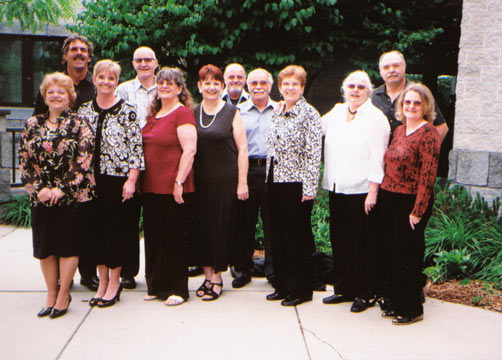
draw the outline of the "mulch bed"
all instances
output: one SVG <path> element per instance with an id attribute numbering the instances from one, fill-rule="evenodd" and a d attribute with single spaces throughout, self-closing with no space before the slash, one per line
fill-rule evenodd
<path id="1" fill-rule="evenodd" d="M 429 297 L 438 299 L 449 302 L 478 307 L 498 312 L 502 312 L 502 291 L 493 288 L 489 290 L 485 287 L 486 282 L 474 280 L 465 285 L 460 284 L 460 281 L 456 280 L 452 280 L 441 284 L 433 284 L 429 282 L 426 286 L 424 290 L 425 295 Z"/>

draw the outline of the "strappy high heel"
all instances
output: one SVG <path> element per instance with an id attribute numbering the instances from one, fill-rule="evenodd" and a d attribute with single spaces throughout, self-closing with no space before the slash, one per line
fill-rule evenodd
<path id="1" fill-rule="evenodd" d="M 211 286 L 211 281 L 207 279 L 205 279 L 201 286 L 196 290 L 196 295 L 197 297 L 201 297 L 205 295 Z"/>
<path id="2" fill-rule="evenodd" d="M 205 299 L 203 296 L 202 299 L 204 301 L 212 301 L 218 299 L 221 294 L 222 294 L 223 288 L 223 282 L 217 283 L 215 283 L 211 282 L 211 284 L 209 288 L 205 294 L 204 293 Z M 220 290 L 221 289 L 219 293 L 216 293 L 214 290 L 214 286 L 220 286 Z"/>

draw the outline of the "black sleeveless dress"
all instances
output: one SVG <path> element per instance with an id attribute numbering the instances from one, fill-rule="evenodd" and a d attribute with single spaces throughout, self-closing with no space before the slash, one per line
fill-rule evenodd
<path id="1" fill-rule="evenodd" d="M 232 123 L 237 108 L 227 102 L 217 114 L 215 119 L 201 111 L 201 106 L 197 105 L 194 110 L 197 130 L 197 151 L 194 164 L 196 229 L 198 248 L 198 263 L 203 266 L 212 266 L 216 272 L 225 271 L 229 263 L 230 247 L 234 236 L 237 200 L 238 171 L 238 151 L 234 140 Z"/>

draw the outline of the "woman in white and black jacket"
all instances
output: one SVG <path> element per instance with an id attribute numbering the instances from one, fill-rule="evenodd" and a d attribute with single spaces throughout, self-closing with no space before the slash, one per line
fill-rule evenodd
<path id="1" fill-rule="evenodd" d="M 316 195 L 319 177 L 322 146 L 321 138 L 322 134 L 320 116 L 316 109 L 306 102 L 303 95 L 307 74 L 301 66 L 291 65 L 280 71 L 278 78 L 279 90 L 284 100 L 273 118 L 268 135 L 267 178 L 269 188 L 271 220 L 273 269 L 276 279 L 275 292 L 267 296 L 267 300 L 282 300 L 281 306 L 295 306 L 312 299 L 312 270 L 310 256 L 316 250 L 310 221 L 313 204 Z"/>
<path id="2" fill-rule="evenodd" d="M 80 106 L 79 114 L 86 116 L 95 136 L 95 145 L 93 161 L 96 183 L 98 215 L 99 223 L 96 224 L 99 235 L 94 243 L 96 258 L 100 280 L 97 292 L 89 302 L 90 306 L 109 307 L 119 301 L 122 288 L 120 284 L 120 275 L 121 269 L 133 247 L 139 240 L 139 202 L 136 195 L 136 183 L 140 170 L 144 170 L 144 160 L 141 131 L 134 107 L 115 95 L 121 69 L 118 63 L 110 60 L 101 60 L 94 65 L 93 80 L 97 90 L 97 98 Z"/>

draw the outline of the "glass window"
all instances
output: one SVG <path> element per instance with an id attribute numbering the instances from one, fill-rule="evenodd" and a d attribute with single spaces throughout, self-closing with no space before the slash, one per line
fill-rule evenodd
<path id="1" fill-rule="evenodd" d="M 3 49 L 0 53 L 0 104 L 9 103 L 22 103 L 22 41 L 13 39 L 0 39 L 0 49 Z"/>
<path id="2" fill-rule="evenodd" d="M 44 75 L 47 73 L 56 71 L 62 69 L 60 50 L 64 37 L 56 36 L 22 35 L 12 34 L 0 34 L 0 106 L 10 106 L 33 107 Z"/>
<path id="3" fill-rule="evenodd" d="M 33 96 L 35 100 L 39 90 L 39 88 L 45 74 L 61 70 L 61 46 L 59 42 L 51 41 L 35 41 L 33 48 L 33 78 L 34 82 L 33 91 Z"/>

